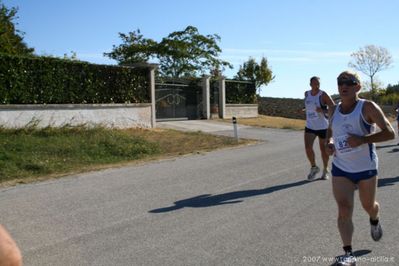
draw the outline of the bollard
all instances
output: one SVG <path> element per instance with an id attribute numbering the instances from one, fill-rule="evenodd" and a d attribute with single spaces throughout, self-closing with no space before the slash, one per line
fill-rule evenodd
<path id="1" fill-rule="evenodd" d="M 234 130 L 234 136 L 237 142 L 238 142 L 239 139 L 238 138 L 237 122 L 237 121 L 236 117 L 232 117 L 233 126 Z"/>

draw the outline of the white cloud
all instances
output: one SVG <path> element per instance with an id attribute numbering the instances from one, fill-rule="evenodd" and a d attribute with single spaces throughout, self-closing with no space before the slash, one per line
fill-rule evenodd
<path id="1" fill-rule="evenodd" d="M 305 46 L 321 46 L 325 45 L 325 43 L 317 42 L 299 42 L 298 45 Z"/>
<path id="2" fill-rule="evenodd" d="M 237 63 L 241 64 L 241 63 L 246 61 L 250 57 L 257 59 L 264 56 L 271 62 L 316 62 L 320 60 L 324 60 L 335 61 L 349 58 L 351 52 L 343 51 L 319 51 L 278 49 L 247 49 L 227 48 L 223 50 L 222 57 L 227 60 L 234 64 Z"/>
<path id="3" fill-rule="evenodd" d="M 222 51 L 225 53 L 240 54 L 248 54 L 246 55 L 255 54 L 291 54 L 306 55 L 321 56 L 325 57 L 332 56 L 346 56 L 350 55 L 351 52 L 343 51 L 319 51 L 299 50 L 277 49 L 242 49 L 230 48 L 226 48 Z"/>

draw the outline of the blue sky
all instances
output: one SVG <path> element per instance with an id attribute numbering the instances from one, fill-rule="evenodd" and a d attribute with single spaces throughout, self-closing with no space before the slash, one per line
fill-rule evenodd
<path id="1" fill-rule="evenodd" d="M 196 26 L 201 34 L 218 34 L 221 38 L 219 45 L 223 51 L 220 57 L 232 63 L 236 67 L 223 73 L 231 79 L 236 73 L 240 65 L 251 57 L 259 61 L 262 56 L 266 57 L 276 79 L 261 91 L 263 96 L 296 98 L 303 98 L 303 92 L 309 88 L 309 77 L 316 75 L 321 77 L 321 88 L 331 94 L 337 93 L 336 78 L 341 71 L 348 69 L 351 53 L 366 45 L 371 44 L 387 48 L 393 57 L 394 62 L 391 68 L 377 74 L 377 79 L 385 85 L 399 83 L 399 36 L 397 28 L 399 24 L 399 0 L 277 0 L 273 1 L 263 0 L 166 0 L 141 1 L 133 0 L 2 0 L 7 7 L 19 7 L 17 28 L 25 33 L 24 40 L 29 46 L 35 48 L 36 54 L 60 56 L 76 51 L 78 59 L 101 64 L 116 64 L 116 62 L 103 57 L 103 53 L 111 51 L 112 46 L 121 44 L 118 34 L 140 29 L 145 38 L 149 38 L 159 41 L 173 31 L 183 30 L 188 25 Z M 368 77 L 361 74 L 362 79 L 367 81 Z"/>

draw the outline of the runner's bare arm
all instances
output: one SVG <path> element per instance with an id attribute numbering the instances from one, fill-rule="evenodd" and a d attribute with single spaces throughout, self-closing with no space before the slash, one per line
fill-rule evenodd
<path id="1" fill-rule="evenodd" d="M 21 253 L 18 247 L 15 242 L 10 235 L 2 225 L 0 225 L 0 265 L 18 266 L 22 265 L 22 258 Z"/>
<path id="2" fill-rule="evenodd" d="M 364 136 L 359 136 L 351 135 L 348 139 L 348 144 L 352 147 L 356 147 L 362 144 L 367 143 L 373 143 L 386 141 L 395 138 L 395 132 L 392 126 L 386 117 L 381 109 L 378 105 L 371 101 L 365 101 L 362 112 L 365 120 L 370 124 L 375 124 L 381 129 L 378 132 Z"/>
<path id="3" fill-rule="evenodd" d="M 328 94 L 324 92 L 323 94 L 323 98 L 322 98 L 325 104 L 326 105 L 330 108 L 329 109 L 333 107 L 334 105 L 335 107 L 335 103 L 332 99 Z"/>
<path id="4" fill-rule="evenodd" d="M 335 104 L 331 97 L 326 93 L 324 91 L 321 98 L 321 100 L 323 104 L 324 105 L 328 106 L 328 109 L 331 109 L 334 105 L 335 107 Z M 325 109 L 318 107 L 316 109 L 317 112 L 324 112 L 328 113 L 327 112 Z"/>
<path id="5" fill-rule="evenodd" d="M 334 104 L 332 107 L 328 109 L 329 124 L 327 130 L 325 146 L 326 146 L 326 151 L 328 155 L 333 155 L 335 151 L 335 148 L 332 137 L 332 126 L 331 128 L 332 122 L 332 116 L 335 110 L 336 106 Z"/>

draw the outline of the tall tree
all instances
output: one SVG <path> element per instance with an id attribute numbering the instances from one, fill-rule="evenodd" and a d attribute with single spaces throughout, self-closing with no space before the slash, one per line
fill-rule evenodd
<path id="1" fill-rule="evenodd" d="M 160 42 L 159 47 L 160 47 L 158 56 L 160 63 L 160 70 L 163 75 L 172 77 L 191 76 L 208 73 L 215 69 L 225 69 L 225 67 L 232 67 L 231 64 L 218 58 L 218 57 L 222 50 L 216 43 L 220 41 L 220 37 L 216 34 L 206 36 L 199 34 L 198 29 L 192 26 L 188 26 L 184 31 L 177 31 L 170 34 Z"/>
<path id="2" fill-rule="evenodd" d="M 18 9 L 15 7 L 7 8 L 0 0 L 0 52 L 9 54 L 20 55 L 32 55 L 34 50 L 33 48 L 29 48 L 23 40 L 24 33 L 16 29 L 14 21 L 17 17 L 16 16 Z"/>
<path id="3" fill-rule="evenodd" d="M 139 29 L 136 30 L 127 34 L 119 33 L 119 37 L 121 38 L 123 43 L 118 46 L 113 45 L 113 50 L 109 53 L 104 53 L 104 56 L 106 56 L 117 61 L 122 65 L 137 63 L 147 62 L 151 56 L 157 53 L 158 45 L 156 42 L 151 39 L 144 38 Z"/>
<path id="4" fill-rule="evenodd" d="M 217 43 L 221 38 L 217 35 L 203 35 L 199 34 L 198 29 L 192 26 L 188 26 L 184 31 L 177 31 L 170 34 L 158 43 L 153 40 L 144 38 L 139 31 L 135 32 L 131 32 L 127 35 L 119 33 L 124 43 L 118 46 L 113 46 L 113 51 L 109 53 L 104 53 L 104 55 L 116 60 L 121 64 L 146 62 L 150 59 L 157 59 L 159 63 L 159 70 L 161 75 L 171 77 L 195 76 L 209 72 L 214 69 L 223 69 L 226 67 L 232 67 L 231 64 L 218 58 L 221 50 Z"/>
<path id="5" fill-rule="evenodd" d="M 358 51 L 351 54 L 352 60 L 349 64 L 349 66 L 361 72 L 370 77 L 370 83 L 372 95 L 376 94 L 377 87 L 374 78 L 377 73 L 390 67 L 393 62 L 392 56 L 386 48 L 373 45 L 368 45 L 358 50 Z"/>
<path id="6" fill-rule="evenodd" d="M 267 59 L 263 56 L 259 65 L 254 58 L 250 57 L 239 69 L 235 77 L 236 79 L 254 81 L 259 94 L 261 93 L 261 86 L 269 84 L 275 77 L 273 74 L 271 69 L 269 68 Z"/>

